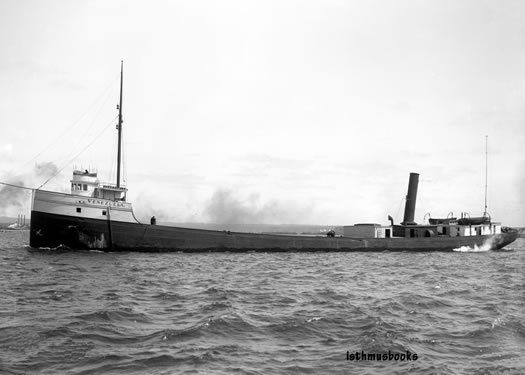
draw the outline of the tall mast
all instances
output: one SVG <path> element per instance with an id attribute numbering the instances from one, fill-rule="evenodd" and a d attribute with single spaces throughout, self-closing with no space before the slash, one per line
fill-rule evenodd
<path id="1" fill-rule="evenodd" d="M 122 100 L 123 78 L 123 62 L 121 59 L 121 68 L 120 91 L 120 102 L 118 107 L 119 111 L 118 120 L 118 127 L 117 125 L 118 133 L 118 142 L 117 165 L 117 181 L 116 185 L 118 189 L 120 186 L 120 178 L 121 156 L 121 142 L 122 124 L 123 120 L 122 119 Z"/>
<path id="2" fill-rule="evenodd" d="M 482 216 L 487 216 L 487 195 L 488 175 L 488 137 L 486 134 L 485 139 L 485 190 L 484 209 L 484 215 Z"/>

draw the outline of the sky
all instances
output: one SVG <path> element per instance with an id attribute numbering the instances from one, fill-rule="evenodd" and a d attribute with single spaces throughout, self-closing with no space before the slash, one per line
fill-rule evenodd
<path id="1" fill-rule="evenodd" d="M 37 1 L 0 0 L 0 182 L 19 181 L 36 188 L 52 176 L 42 173 L 42 166 L 59 173 L 44 185 L 44 189 L 67 191 L 73 168 L 96 169 L 102 181 L 115 181 L 116 129 L 120 60 L 124 60 L 123 128 L 124 170 L 129 200 L 140 218 L 154 215 L 166 222 L 284 223 L 349 225 L 361 222 L 387 223 L 387 214 L 401 222 L 410 171 L 421 174 L 415 220 L 420 223 L 427 212 L 433 217 L 446 217 L 449 212 L 479 216 L 484 212 L 485 140 L 488 135 L 488 211 L 494 220 L 513 226 L 525 226 L 525 2 L 504 0 L 396 1 L 125 1 Z M 0 206 L 0 215 L 30 214 L 30 195 L 25 193 L 23 201 L 13 205 L 8 198 Z"/>

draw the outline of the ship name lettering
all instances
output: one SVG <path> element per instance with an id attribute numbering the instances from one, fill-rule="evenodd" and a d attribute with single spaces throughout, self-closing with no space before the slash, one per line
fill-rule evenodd
<path id="1" fill-rule="evenodd" d="M 124 207 L 124 204 L 117 202 L 105 201 L 94 199 L 88 199 L 87 202 L 91 204 L 95 204 L 108 206 L 119 207 Z M 85 201 L 80 200 L 77 202 L 81 203 L 85 203 Z"/>

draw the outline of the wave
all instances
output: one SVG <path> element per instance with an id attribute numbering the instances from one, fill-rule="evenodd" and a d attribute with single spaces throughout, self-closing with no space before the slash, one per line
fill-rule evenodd
<path id="1" fill-rule="evenodd" d="M 459 256 L 453 253 L 337 253 L 197 254 L 148 254 L 35 251 L 18 246 L 5 246 L 0 237 L 2 271 L 0 276 L 0 330 L 0 373 L 74 373 L 85 374 L 108 373 L 221 373 L 265 374 L 270 373 L 355 373 L 359 374 L 420 373 L 523 373 L 520 348 L 525 344 L 525 327 L 520 314 L 522 309 L 522 251 L 490 252 L 483 256 Z M 347 350 L 372 352 L 405 351 L 416 352 L 421 360 L 410 364 L 349 363 L 345 358 Z"/>
<path id="2" fill-rule="evenodd" d="M 473 246 L 475 247 L 466 246 L 462 246 L 458 248 L 453 249 L 453 251 L 458 252 L 486 252 L 490 250 L 490 246 L 486 246 L 482 245 L 483 246 L 479 247 L 476 245 Z"/>
<path id="3" fill-rule="evenodd" d="M 73 316 L 72 319 L 76 320 L 80 320 L 88 322 L 96 322 L 101 323 L 108 322 L 119 323 L 129 321 L 134 322 L 147 323 L 151 323 L 152 321 L 146 314 L 134 312 L 131 308 L 122 308 L 118 310 L 102 310 Z"/>

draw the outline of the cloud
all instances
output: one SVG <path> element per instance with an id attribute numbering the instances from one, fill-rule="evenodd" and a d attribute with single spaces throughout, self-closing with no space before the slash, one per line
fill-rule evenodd
<path id="1" fill-rule="evenodd" d="M 9 143 L 4 145 L 0 148 L 0 156 L 4 156 L 10 158 L 13 154 L 13 145 Z"/>
<path id="2" fill-rule="evenodd" d="M 55 176 L 58 172 L 58 168 L 54 163 L 50 162 L 43 162 L 35 165 L 33 173 L 34 172 L 38 177 L 45 178 L 49 178 Z"/>

